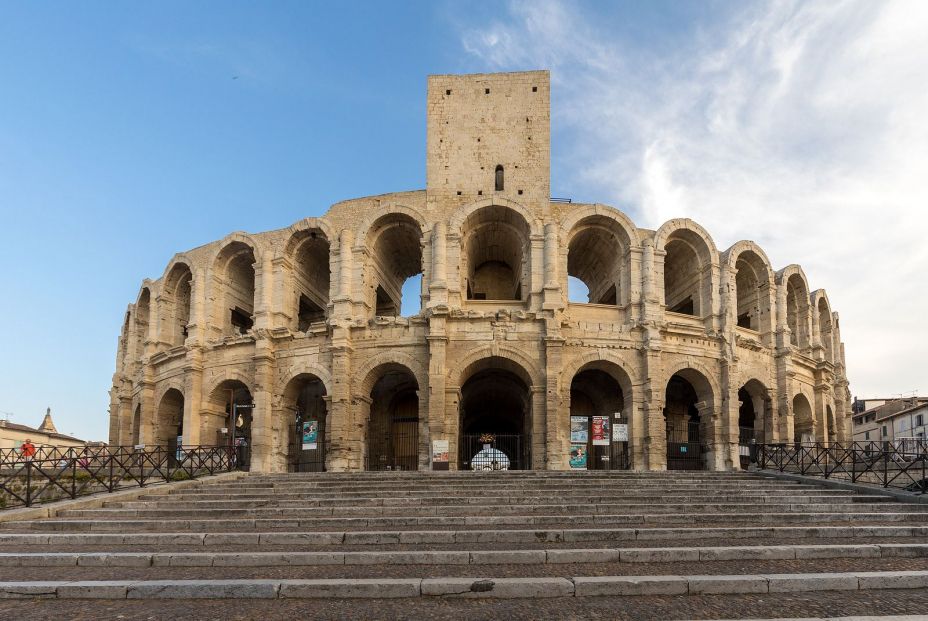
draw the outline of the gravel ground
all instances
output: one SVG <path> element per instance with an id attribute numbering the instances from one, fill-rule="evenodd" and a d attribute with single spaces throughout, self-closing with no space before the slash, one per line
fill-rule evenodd
<path id="1" fill-rule="evenodd" d="M 81 600 L 0 602 L 1 618 L 26 618 L 32 621 L 56 620 L 93 621 L 112 620 L 178 621 L 186 619 L 232 621 L 269 618 L 296 619 L 304 618 L 339 621 L 347 619 L 389 619 L 419 621 L 446 619 L 480 621 L 504 618 L 508 621 L 537 620 L 610 620 L 665 621 L 677 619 L 723 619 L 794 617 L 819 617 L 861 615 L 924 615 L 928 608 L 928 593 L 917 591 L 875 591 L 871 592 L 831 592 L 767 595 L 609 597 L 495 600 L 452 600 L 430 599 L 378 600 L 175 600 L 144 601 Z"/>
<path id="2" fill-rule="evenodd" d="M 928 559 L 813 559 L 815 560 L 725 561 L 678 563 L 601 563 L 555 564 L 467 565 L 343 565 L 260 567 L 66 567 L 26 568 L 8 567 L 0 568 L 0 581 L 91 580 L 230 579 L 305 579 L 344 578 L 475 577 L 560 577 L 634 575 L 674 575 L 796 573 L 928 570 Z"/>

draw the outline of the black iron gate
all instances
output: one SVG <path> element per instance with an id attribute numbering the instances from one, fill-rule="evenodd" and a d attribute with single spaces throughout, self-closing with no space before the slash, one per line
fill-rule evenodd
<path id="1" fill-rule="evenodd" d="M 418 470 L 418 418 L 404 417 L 397 417 L 389 421 L 383 421 L 381 425 L 372 422 L 370 430 L 368 451 L 367 470 L 388 471 Z"/>
<path id="2" fill-rule="evenodd" d="M 462 434 L 460 456 L 462 470 L 522 470 L 530 467 L 529 444 L 527 437 L 521 434 Z"/>
<path id="3" fill-rule="evenodd" d="M 705 469 L 704 458 L 704 451 L 700 441 L 700 422 L 688 422 L 685 431 L 681 430 L 677 431 L 671 424 L 667 426 L 667 470 L 701 470 Z"/>
<path id="4" fill-rule="evenodd" d="M 289 451 L 289 471 L 294 472 L 325 472 L 326 437 L 324 419 L 311 419 L 303 420 L 298 412 L 291 437 Z"/>

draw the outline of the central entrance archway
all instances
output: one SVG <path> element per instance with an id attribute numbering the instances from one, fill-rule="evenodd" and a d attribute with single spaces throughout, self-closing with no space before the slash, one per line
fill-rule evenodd
<path id="1" fill-rule="evenodd" d="M 459 454 L 459 468 L 463 470 L 512 470 L 529 469 L 531 465 L 531 403 L 529 382 L 523 370 L 511 361 L 501 358 L 488 358 L 474 365 L 461 390 L 460 413 L 461 444 Z"/>
<path id="2" fill-rule="evenodd" d="M 389 365 L 378 371 L 380 375 L 373 387 L 370 394 L 371 401 L 368 434 L 367 470 L 414 470 L 418 468 L 419 387 L 414 375 L 407 369 L 398 365 Z"/>

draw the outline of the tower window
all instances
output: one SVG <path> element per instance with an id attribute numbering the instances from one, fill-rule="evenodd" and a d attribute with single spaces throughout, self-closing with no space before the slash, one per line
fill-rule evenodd
<path id="1" fill-rule="evenodd" d="M 446 91 L 446 96 L 450 96 L 451 95 L 451 91 L 452 90 L 448 89 Z"/>
<path id="2" fill-rule="evenodd" d="M 532 92 L 537 92 L 537 86 L 533 86 L 532 88 Z"/>
<path id="3" fill-rule="evenodd" d="M 497 165 L 495 172 L 495 191 L 504 191 L 504 170 L 501 165 Z"/>
<path id="4" fill-rule="evenodd" d="M 485 89 L 485 94 L 489 94 L 490 93 L 490 89 L 488 88 Z"/>

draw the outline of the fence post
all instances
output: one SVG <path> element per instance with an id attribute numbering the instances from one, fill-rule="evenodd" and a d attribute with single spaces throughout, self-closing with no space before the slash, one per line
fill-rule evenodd
<path id="1" fill-rule="evenodd" d="M 26 461 L 26 506 L 32 506 L 31 466 L 32 465 L 31 461 Z"/>
<path id="2" fill-rule="evenodd" d="M 71 464 L 72 462 L 72 471 L 71 494 L 72 499 L 76 498 L 76 481 L 77 463 L 77 459 L 72 459 Z"/>
<path id="3" fill-rule="evenodd" d="M 111 493 L 115 490 L 114 473 L 114 457 L 111 452 L 109 455 L 109 484 L 108 486 Z"/>

